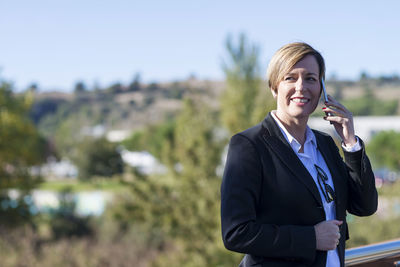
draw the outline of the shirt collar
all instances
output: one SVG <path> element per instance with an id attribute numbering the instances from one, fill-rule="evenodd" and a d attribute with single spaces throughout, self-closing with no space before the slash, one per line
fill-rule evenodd
<path id="1" fill-rule="evenodd" d="M 300 150 L 301 146 L 299 142 L 290 134 L 281 122 L 276 116 L 276 110 L 270 111 L 273 118 L 278 125 L 281 131 L 285 138 L 294 150 L 298 152 Z M 309 144 L 315 147 L 316 147 L 316 138 L 312 130 L 307 125 L 306 130 L 306 139 L 304 145 L 305 146 Z"/>

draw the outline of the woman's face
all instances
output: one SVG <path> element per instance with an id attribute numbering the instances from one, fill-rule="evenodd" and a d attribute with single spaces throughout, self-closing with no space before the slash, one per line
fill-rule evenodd
<path id="1" fill-rule="evenodd" d="M 284 77 L 282 81 L 278 84 L 277 93 L 272 92 L 277 101 L 277 115 L 281 120 L 289 122 L 294 119 L 308 118 L 311 113 L 315 110 L 319 100 L 321 90 L 319 76 L 319 66 L 314 56 L 308 55 L 298 62 L 293 67 Z"/>

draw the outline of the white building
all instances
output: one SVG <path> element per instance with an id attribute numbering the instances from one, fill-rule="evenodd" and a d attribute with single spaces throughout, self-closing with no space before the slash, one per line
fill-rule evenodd
<path id="1" fill-rule="evenodd" d="M 148 152 L 146 151 L 136 152 L 132 152 L 127 150 L 123 150 L 120 152 L 122 158 L 124 162 L 130 166 L 137 168 L 141 173 L 149 175 L 150 174 L 162 174 L 166 172 L 166 167 L 159 163 L 157 159 Z"/>

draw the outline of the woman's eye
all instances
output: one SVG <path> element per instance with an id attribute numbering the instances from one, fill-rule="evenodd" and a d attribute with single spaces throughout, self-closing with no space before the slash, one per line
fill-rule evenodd
<path id="1" fill-rule="evenodd" d="M 308 77 L 308 80 L 311 81 L 317 81 L 316 78 L 312 77 Z"/>
<path id="2" fill-rule="evenodd" d="M 289 77 L 285 77 L 285 79 L 283 80 L 288 81 L 295 79 L 293 77 L 287 76 Z"/>

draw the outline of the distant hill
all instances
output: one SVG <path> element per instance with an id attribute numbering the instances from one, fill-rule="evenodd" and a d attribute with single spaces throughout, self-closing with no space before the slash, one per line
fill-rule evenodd
<path id="1" fill-rule="evenodd" d="M 63 123 L 69 122 L 69 126 L 78 131 L 83 127 L 93 127 L 97 125 L 102 125 L 106 131 L 115 130 L 133 130 L 142 128 L 147 125 L 158 123 L 174 116 L 180 110 L 183 98 L 188 97 L 202 99 L 217 111 L 220 97 L 225 85 L 223 81 L 199 80 L 195 78 L 190 78 L 186 80 L 166 83 L 139 84 L 134 87 L 116 84 L 107 88 L 92 90 L 76 90 L 72 93 L 48 92 L 40 92 L 35 94 L 35 100 L 31 112 L 31 117 L 42 132 L 47 136 L 52 136 Z M 383 100 L 395 100 L 400 101 L 400 81 L 380 81 L 378 78 L 356 82 L 327 80 L 328 93 L 346 100 L 360 98 L 369 90 L 377 98 Z M 267 87 L 265 92 L 269 94 Z"/>
<path id="2" fill-rule="evenodd" d="M 216 81 L 199 80 L 192 78 L 187 80 L 167 83 L 159 83 L 143 84 L 135 90 L 119 85 L 118 87 L 114 85 L 107 88 L 88 91 L 88 90 L 75 91 L 71 93 L 49 92 L 36 92 L 34 98 L 34 103 L 31 109 L 30 116 L 43 134 L 47 136 L 53 136 L 61 125 L 67 121 L 71 121 L 69 127 L 73 127 L 78 131 L 83 127 L 93 127 L 97 125 L 102 125 L 106 131 L 115 130 L 133 130 L 142 128 L 147 125 L 154 124 L 175 116 L 181 107 L 182 101 L 185 97 L 200 98 L 204 100 L 215 109 L 218 109 L 220 95 L 223 90 L 224 82 Z"/>

